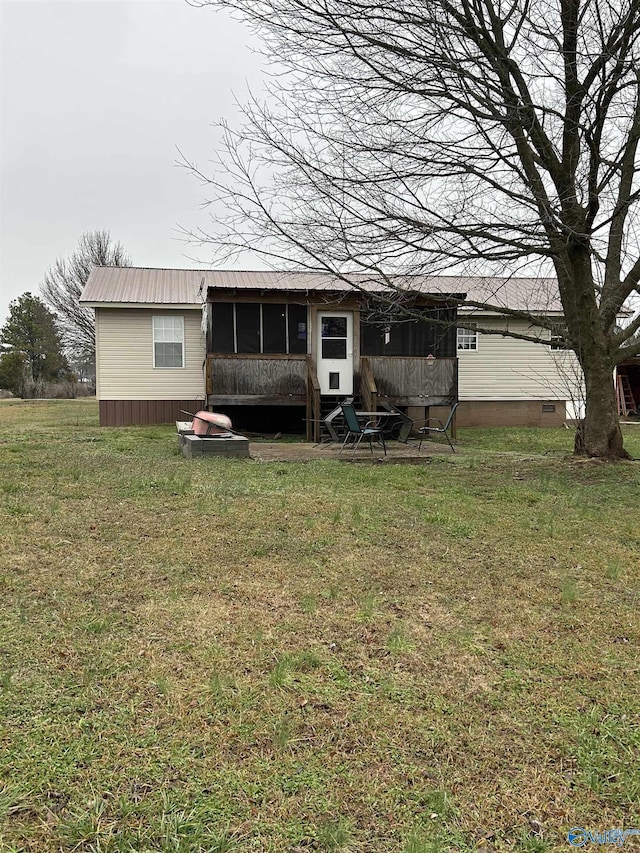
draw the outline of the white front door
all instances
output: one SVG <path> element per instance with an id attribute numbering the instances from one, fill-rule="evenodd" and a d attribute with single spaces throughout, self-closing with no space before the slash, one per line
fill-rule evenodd
<path id="1" fill-rule="evenodd" d="M 322 394 L 341 395 L 353 395 L 353 312 L 339 312 L 319 311 L 318 316 L 317 339 L 317 374 Z"/>

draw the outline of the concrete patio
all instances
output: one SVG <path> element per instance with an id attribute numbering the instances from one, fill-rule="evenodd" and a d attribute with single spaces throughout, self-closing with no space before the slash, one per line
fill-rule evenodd
<path id="1" fill-rule="evenodd" d="M 251 441 L 249 451 L 250 457 L 258 461 L 286 461 L 339 460 L 347 462 L 375 462 L 417 464 L 427 461 L 431 456 L 440 455 L 453 456 L 448 444 L 423 441 L 421 451 L 418 450 L 418 441 L 412 441 L 407 444 L 392 441 L 387 444 L 387 453 L 386 458 L 380 445 L 374 445 L 372 455 L 368 445 L 362 445 L 354 455 L 352 449 L 346 449 L 340 454 L 341 445 L 333 443 L 317 444 L 310 443 L 277 441 L 273 442 L 261 442 Z M 460 451 L 456 448 L 456 455 Z"/>

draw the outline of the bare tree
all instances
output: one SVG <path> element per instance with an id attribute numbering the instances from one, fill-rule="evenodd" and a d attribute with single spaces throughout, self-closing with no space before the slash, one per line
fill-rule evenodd
<path id="1" fill-rule="evenodd" d="M 640 352 L 638 314 L 620 331 L 615 319 L 639 287 L 638 231 L 640 107 L 640 0 L 379 0 L 202 0 L 198 5 L 224 6 L 239 13 L 255 28 L 276 68 L 265 103 L 252 98 L 244 109 L 246 123 L 237 129 L 225 125 L 226 148 L 213 175 L 188 164 L 228 206 L 231 216 L 213 230 L 195 235 L 230 251 L 252 249 L 280 264 L 285 261 L 347 277 L 356 270 L 374 275 L 455 273 L 553 275 L 556 279 L 565 319 L 538 318 L 537 325 L 563 337 L 577 355 L 585 380 L 586 413 L 576 440 L 576 452 L 615 458 L 625 456 L 612 379 L 614 365 Z M 502 310 L 498 296 L 480 304 Z M 537 318 L 525 312 L 510 312 L 514 316 Z"/>
<path id="2" fill-rule="evenodd" d="M 121 243 L 112 243 L 109 230 L 97 230 L 84 233 L 79 240 L 78 249 L 68 258 L 56 260 L 46 273 L 41 288 L 42 298 L 57 314 L 64 345 L 75 368 L 82 373 L 95 375 L 95 322 L 93 309 L 80 305 L 79 298 L 94 266 L 128 266 L 131 262 Z"/>

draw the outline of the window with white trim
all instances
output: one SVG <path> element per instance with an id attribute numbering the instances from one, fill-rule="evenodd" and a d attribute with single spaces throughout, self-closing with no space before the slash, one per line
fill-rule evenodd
<path id="1" fill-rule="evenodd" d="M 152 317 L 153 337 L 153 368 L 184 368 L 184 317 L 172 315 L 158 315 Z"/>
<path id="2" fill-rule="evenodd" d="M 474 351 L 478 351 L 478 332 L 473 330 L 458 328 L 457 331 L 457 350 Z"/>
<path id="3" fill-rule="evenodd" d="M 565 350 L 569 349 L 564 337 L 560 334 L 551 333 L 550 338 L 550 348 L 552 351 L 557 350 Z"/>

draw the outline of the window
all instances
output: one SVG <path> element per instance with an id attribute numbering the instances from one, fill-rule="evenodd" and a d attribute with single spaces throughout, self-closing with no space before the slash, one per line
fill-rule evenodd
<path id="1" fill-rule="evenodd" d="M 213 302 L 212 307 L 212 347 L 214 352 L 221 353 L 254 354 L 307 354 L 307 307 L 303 305 L 277 303 Z"/>
<path id="2" fill-rule="evenodd" d="M 152 317 L 153 339 L 153 368 L 184 368 L 184 320 L 182 316 L 161 315 Z"/>
<path id="3" fill-rule="evenodd" d="M 472 351 L 478 351 L 478 332 L 476 331 L 461 328 L 457 328 L 457 350 Z"/>
<path id="4" fill-rule="evenodd" d="M 564 335 L 551 333 L 550 338 L 550 348 L 552 351 L 557 350 L 566 350 L 569 348 L 563 336 Z"/>
<path id="5" fill-rule="evenodd" d="M 323 359 L 347 359 L 347 317 L 322 316 L 321 321 L 321 347 Z M 339 382 L 338 385 L 329 387 L 339 387 Z"/>

